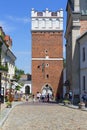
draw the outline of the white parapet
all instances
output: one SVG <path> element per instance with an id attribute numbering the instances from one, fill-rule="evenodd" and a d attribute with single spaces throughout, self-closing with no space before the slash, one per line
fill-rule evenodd
<path id="1" fill-rule="evenodd" d="M 42 12 L 38 12 L 33 9 L 32 8 L 31 14 L 31 18 L 32 22 L 31 25 L 32 23 L 31 30 L 34 31 L 42 30 L 43 32 L 43 30 L 46 31 L 44 30 L 48 31 L 46 30 L 50 31 L 55 30 L 55 31 L 59 30 L 63 30 L 63 11 L 61 8 L 59 11 L 53 12 L 49 11 L 47 7 L 46 10 Z"/>

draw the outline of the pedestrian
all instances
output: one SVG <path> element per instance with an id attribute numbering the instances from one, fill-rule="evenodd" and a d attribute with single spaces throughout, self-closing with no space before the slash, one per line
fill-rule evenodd
<path id="1" fill-rule="evenodd" d="M 87 101 L 86 100 L 86 95 L 84 93 L 82 96 L 83 102 Z"/>
<path id="2" fill-rule="evenodd" d="M 35 95 L 33 93 L 32 97 L 33 99 L 33 104 L 35 101 Z"/>
<path id="3" fill-rule="evenodd" d="M 29 97 L 30 96 L 26 95 L 26 101 L 28 102 Z"/>
<path id="4" fill-rule="evenodd" d="M 38 91 L 36 97 L 38 101 L 40 101 L 41 93 L 39 92 Z"/>
<path id="5" fill-rule="evenodd" d="M 49 92 L 47 95 L 47 102 L 49 102 Z"/>
<path id="6" fill-rule="evenodd" d="M 69 99 L 72 104 L 72 92 L 70 90 L 69 95 Z"/>

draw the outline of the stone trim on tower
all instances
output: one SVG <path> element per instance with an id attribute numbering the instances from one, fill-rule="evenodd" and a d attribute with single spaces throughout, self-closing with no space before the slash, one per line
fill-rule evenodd
<path id="1" fill-rule="evenodd" d="M 47 9 L 46 10 L 42 12 L 38 12 L 33 9 L 32 10 L 31 14 L 32 20 L 32 25 L 31 30 L 33 31 L 37 30 L 36 31 L 40 30 L 41 31 L 52 31 L 52 30 L 56 31 L 63 30 L 63 9 L 58 10 L 60 11 L 52 12 Z"/>

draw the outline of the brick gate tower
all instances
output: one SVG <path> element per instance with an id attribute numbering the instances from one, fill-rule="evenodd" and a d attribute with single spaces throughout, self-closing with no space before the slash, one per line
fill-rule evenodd
<path id="1" fill-rule="evenodd" d="M 55 98 L 61 97 L 62 96 L 63 76 L 62 72 L 63 70 L 63 11 L 61 8 L 60 10 L 56 12 L 52 12 L 47 9 L 43 12 L 38 12 L 33 9 L 32 10 L 31 14 L 32 24 L 31 30 L 32 36 L 32 93 L 36 95 L 37 92 L 39 92 L 45 95 L 45 94 L 49 93 L 50 95 L 54 95 Z"/>

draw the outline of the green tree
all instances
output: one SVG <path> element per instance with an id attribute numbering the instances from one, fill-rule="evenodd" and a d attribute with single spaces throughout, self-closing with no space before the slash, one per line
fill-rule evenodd
<path id="1" fill-rule="evenodd" d="M 15 77 L 14 77 L 18 82 L 19 80 L 21 76 L 21 75 L 25 74 L 24 71 L 25 70 L 18 69 L 16 66 L 15 71 Z"/>
<path id="2" fill-rule="evenodd" d="M 17 90 L 21 90 L 19 89 L 21 88 L 18 84 L 15 89 Z"/>

